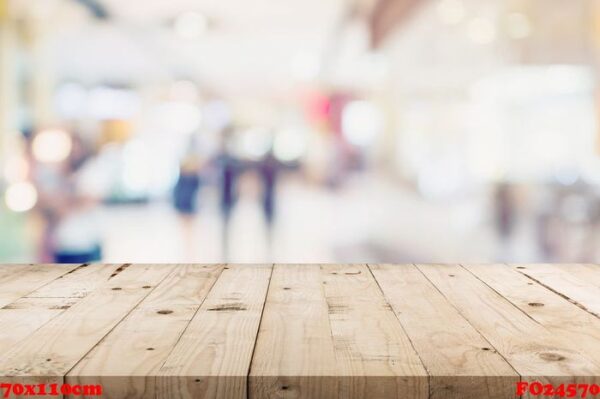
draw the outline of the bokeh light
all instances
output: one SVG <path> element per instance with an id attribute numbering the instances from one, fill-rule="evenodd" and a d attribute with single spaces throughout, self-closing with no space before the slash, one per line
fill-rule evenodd
<path id="1" fill-rule="evenodd" d="M 40 162 L 49 163 L 55 163 L 64 161 L 69 155 L 73 145 L 71 136 L 65 130 L 59 129 L 47 129 L 39 132 L 35 137 L 32 144 L 32 149 L 34 157 Z"/>
<path id="2" fill-rule="evenodd" d="M 384 117 L 380 109 L 372 103 L 367 101 L 352 101 L 344 108 L 342 118 L 342 129 L 345 136 L 350 143 L 359 146 L 366 146 L 372 143 L 375 139 L 382 131 L 384 127 Z"/>
<path id="3" fill-rule="evenodd" d="M 34 185 L 29 182 L 19 182 L 8 185 L 5 194 L 5 201 L 7 208 L 14 212 L 25 212 L 31 210 L 36 205 L 38 198 L 38 194 Z"/>

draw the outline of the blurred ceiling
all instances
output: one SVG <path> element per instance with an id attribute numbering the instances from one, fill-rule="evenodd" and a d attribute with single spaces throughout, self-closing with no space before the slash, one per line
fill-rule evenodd
<path id="1" fill-rule="evenodd" d="M 317 82 L 341 86 L 374 88 L 374 80 L 386 81 L 385 74 L 404 88 L 425 86 L 437 89 L 447 86 L 462 88 L 470 81 L 508 63 L 525 64 L 588 64 L 593 60 L 594 48 L 591 38 L 594 0 L 334 0 L 135 0 L 10 0 L 18 15 L 34 19 L 41 40 L 45 40 L 58 78 L 74 80 L 89 84 L 102 83 L 138 84 L 146 88 L 176 79 L 192 79 L 223 95 L 252 98 L 285 95 L 297 87 Z M 516 19 L 520 37 L 510 37 Z M 529 32 L 522 36 L 523 23 Z"/>
<path id="2" fill-rule="evenodd" d="M 32 15 L 42 24 L 55 61 L 55 69 L 61 78 L 67 78 L 93 83 L 100 81 L 152 83 L 174 78 L 191 78 L 233 93 L 262 90 L 286 91 L 294 79 L 294 69 L 301 70 L 296 75 L 314 75 L 327 50 L 339 20 L 343 18 L 347 2 L 343 0 L 280 0 L 276 2 L 265 0 L 127 0 L 13 0 L 14 5 L 22 14 Z M 101 12 L 109 16 L 107 20 L 96 18 Z"/>

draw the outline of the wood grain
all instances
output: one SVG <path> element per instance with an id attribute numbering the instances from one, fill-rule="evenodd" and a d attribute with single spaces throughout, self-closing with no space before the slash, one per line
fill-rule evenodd
<path id="1" fill-rule="evenodd" d="M 78 265 L 2 265 L 0 268 L 0 308 L 1 308 L 22 297 L 65 274 L 77 269 Z"/>
<path id="2" fill-rule="evenodd" d="M 0 326 L 11 326 L 8 328 L 4 328 L 0 335 L 0 354 L 5 353 L 12 347 L 19 342 L 25 339 L 32 333 L 52 319 L 71 307 L 78 300 L 73 298 L 36 298 L 24 297 L 13 302 L 0 310 Z"/>
<path id="3" fill-rule="evenodd" d="M 337 377 L 338 369 L 329 319 L 327 302 L 324 295 L 321 268 L 317 265 L 276 265 L 273 272 L 250 371 L 249 398 L 292 398 L 305 399 L 320 398 L 324 399 L 337 398 L 339 390 Z"/>
<path id="4" fill-rule="evenodd" d="M 247 398 L 247 377 L 272 270 L 272 266 L 248 266 L 230 265 L 225 268 L 164 364 L 158 372 L 157 387 L 158 398 Z"/>
<path id="5" fill-rule="evenodd" d="M 586 267 L 582 268 L 575 265 L 513 265 L 512 268 L 551 290 L 561 295 L 567 299 L 585 308 L 590 312 L 600 317 L 600 274 L 597 270 L 599 266 L 595 266 L 592 270 Z"/>
<path id="6" fill-rule="evenodd" d="M 67 268 L 68 272 L 60 275 L 54 280 L 42 286 L 36 290 L 0 309 L 0 325 L 11 326 L 0 335 L 0 353 L 4 353 L 8 348 L 27 337 L 36 330 L 56 316 L 68 309 L 96 288 L 106 283 L 121 265 L 81 265 L 74 268 Z M 55 265 L 48 265 L 47 269 Z"/>
<path id="7" fill-rule="evenodd" d="M 534 282 L 530 279 L 505 265 L 468 265 L 464 267 L 471 272 L 526 314 L 543 326 L 555 336 L 571 344 L 590 359 L 600 364 L 600 319 L 544 287 Z"/>
<path id="8" fill-rule="evenodd" d="M 4 381 L 18 382 L 32 384 L 53 382 L 62 384 L 64 375 L 132 310 L 151 291 L 142 287 L 147 285 L 154 286 L 164 279 L 172 269 L 172 265 L 133 265 L 111 280 L 109 284 L 103 286 L 47 323 L 28 337 L 0 356 L 0 374 Z"/>
<path id="9" fill-rule="evenodd" d="M 388 305 L 367 267 L 363 265 L 349 266 L 340 265 L 302 266 L 279 265 L 275 268 L 251 370 L 250 397 L 351 398 L 426 398 L 428 394 L 427 373 L 398 320 Z"/>
<path id="10" fill-rule="evenodd" d="M 122 264 L 92 264 L 94 265 L 83 264 L 68 272 L 67 274 L 60 276 L 55 280 L 45 285 L 33 292 L 27 295 L 27 297 L 46 298 L 82 298 L 102 285 L 125 269 Z"/>
<path id="11" fill-rule="evenodd" d="M 414 345 L 430 376 L 430 398 L 508 398 L 514 396 L 514 388 L 519 376 L 511 366 L 494 350 L 492 345 L 459 313 L 414 265 L 369 265 L 386 297 Z"/>
<path id="12" fill-rule="evenodd" d="M 222 270 L 222 266 L 192 265 L 176 265 L 172 273 L 164 280 L 112 331 L 69 372 L 65 381 L 72 384 L 100 384 L 107 388 L 103 392 L 104 398 L 152 398 L 156 397 L 155 382 L 155 375 L 163 364 L 209 292 Z M 146 289 L 153 288 L 146 285 Z"/>
<path id="13" fill-rule="evenodd" d="M 338 372 L 342 376 L 338 384 L 338 398 L 351 398 L 378 397 L 385 398 L 428 398 L 427 372 L 399 321 L 387 302 L 368 268 L 364 265 L 349 266 L 341 265 L 326 265 L 321 267 L 321 280 L 327 307 Z"/>
<path id="14" fill-rule="evenodd" d="M 25 264 L 10 264 L 6 265 L 0 265 L 0 286 L 1 286 L 9 282 L 13 279 L 18 275 L 21 274 L 28 269 L 30 269 L 35 265 Z"/>
<path id="15" fill-rule="evenodd" d="M 231 398 L 367 399 L 429 398 L 436 399 L 515 398 L 517 381 L 552 383 L 599 383 L 600 367 L 600 265 L 197 265 L 121 265 L 0 265 L 0 382 L 102 385 L 104 398 Z"/>
<path id="16" fill-rule="evenodd" d="M 564 383 L 597 383 L 595 376 L 600 376 L 600 370 L 597 365 L 577 350 L 573 343 L 554 335 L 549 331 L 462 267 L 458 265 L 417 265 L 426 276 L 473 326 L 478 330 L 521 376 L 523 380 L 530 382 L 540 381 L 557 385 Z"/>

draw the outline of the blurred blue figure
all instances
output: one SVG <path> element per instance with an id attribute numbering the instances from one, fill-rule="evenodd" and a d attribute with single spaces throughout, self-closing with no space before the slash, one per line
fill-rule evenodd
<path id="1" fill-rule="evenodd" d="M 215 159 L 215 166 L 217 170 L 220 196 L 220 207 L 223 224 L 222 225 L 222 239 L 223 257 L 225 261 L 228 259 L 229 251 L 229 228 L 232 211 L 237 201 L 237 179 L 239 171 L 239 162 L 230 152 L 228 148 L 228 144 L 233 130 L 229 127 L 224 130 L 221 142 L 221 147 Z"/>
<path id="2" fill-rule="evenodd" d="M 192 139 L 186 155 L 180 163 L 180 167 L 179 176 L 173 190 L 173 205 L 180 216 L 187 261 L 194 259 L 196 244 L 194 240 L 193 227 L 194 218 L 198 210 L 198 195 L 202 182 L 200 171 L 201 166 L 199 157 L 194 151 L 194 140 Z"/>
<path id="3" fill-rule="evenodd" d="M 279 170 L 281 166 L 280 164 L 274 156 L 272 151 L 271 150 L 259 164 L 258 168 L 263 187 L 262 200 L 262 206 L 268 231 L 268 237 L 269 245 L 272 245 L 272 234 L 276 211 L 276 193 Z"/>
<path id="4" fill-rule="evenodd" d="M 197 195 L 201 185 L 201 181 L 199 173 L 199 162 L 194 156 L 188 156 L 183 161 L 180 166 L 179 176 L 174 188 L 173 193 L 174 206 L 179 213 L 183 216 L 193 216 L 197 211 Z"/>

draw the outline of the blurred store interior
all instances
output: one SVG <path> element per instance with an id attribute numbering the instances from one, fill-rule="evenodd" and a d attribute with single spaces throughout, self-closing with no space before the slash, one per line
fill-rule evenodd
<path id="1" fill-rule="evenodd" d="M 600 0 L 223 0 L 0 0 L 0 262 L 475 262 L 600 262 L 600 137 L 598 91 L 598 56 L 600 52 Z"/>

